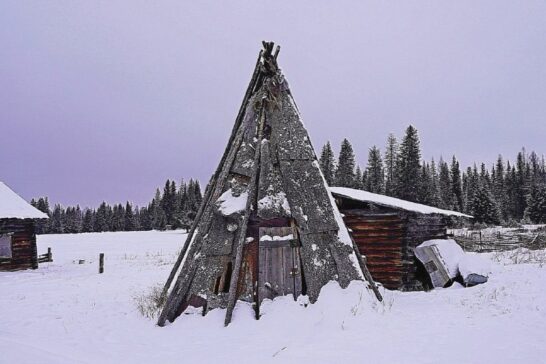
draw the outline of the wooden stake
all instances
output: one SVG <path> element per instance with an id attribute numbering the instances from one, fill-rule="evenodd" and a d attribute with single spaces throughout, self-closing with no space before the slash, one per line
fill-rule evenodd
<path id="1" fill-rule="evenodd" d="M 99 256 L 99 274 L 102 274 L 104 271 L 104 253 L 100 253 Z"/>
<path id="2" fill-rule="evenodd" d="M 47 260 L 48 262 L 52 262 L 53 261 L 52 258 L 52 251 L 51 247 L 48 247 L 47 252 Z"/>
<path id="3" fill-rule="evenodd" d="M 382 302 L 383 298 L 376 285 L 371 274 L 368 269 L 366 263 L 366 258 L 362 256 L 356 243 L 349 232 L 349 236 L 351 239 L 355 253 L 361 269 L 363 273 L 364 277 L 372 289 L 378 301 Z"/>
<path id="4" fill-rule="evenodd" d="M 237 296 L 238 281 L 240 273 L 240 269 L 242 262 L 242 257 L 248 222 L 252 209 L 252 205 L 256 194 L 259 171 L 260 153 L 263 128 L 265 120 L 265 106 L 262 106 L 258 128 L 256 147 L 254 158 L 254 169 L 249 186 L 249 191 L 246 206 L 245 213 L 241 222 L 238 240 L 236 247 L 236 254 L 229 291 L 228 303 L 224 325 L 227 326 L 231 321 L 234 308 L 238 297 Z"/>

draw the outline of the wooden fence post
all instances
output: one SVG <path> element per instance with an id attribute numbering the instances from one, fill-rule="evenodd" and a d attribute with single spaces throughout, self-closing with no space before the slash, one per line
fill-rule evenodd
<path id="1" fill-rule="evenodd" d="M 102 274 L 104 271 L 104 253 L 100 253 L 99 256 L 99 274 Z"/>
<path id="2" fill-rule="evenodd" d="M 47 252 L 47 260 L 48 262 L 52 262 L 53 261 L 52 258 L 52 251 L 51 247 L 48 247 Z"/>

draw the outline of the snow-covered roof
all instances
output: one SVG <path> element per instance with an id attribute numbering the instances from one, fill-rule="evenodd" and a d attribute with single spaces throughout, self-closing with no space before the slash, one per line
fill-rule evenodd
<path id="1" fill-rule="evenodd" d="M 48 216 L 31 205 L 7 186 L 7 185 L 0 181 L 0 218 L 9 218 L 32 219 L 37 219 L 48 218 Z"/>
<path id="2" fill-rule="evenodd" d="M 471 218 L 473 217 L 459 212 L 441 209 L 434 207 L 404 200 L 392 197 L 355 189 L 343 187 L 330 187 L 330 191 L 335 195 L 345 197 L 354 200 L 365 202 L 398 209 L 426 214 L 437 214 Z"/>

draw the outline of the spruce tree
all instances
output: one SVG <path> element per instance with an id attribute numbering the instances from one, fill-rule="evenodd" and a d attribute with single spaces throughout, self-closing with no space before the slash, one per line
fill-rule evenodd
<path id="1" fill-rule="evenodd" d="M 439 189 L 439 179 L 438 172 L 436 166 L 435 160 L 432 158 L 430 165 L 430 177 L 431 181 L 430 200 L 430 205 L 439 207 L 441 204 L 440 194 Z"/>
<path id="2" fill-rule="evenodd" d="M 396 191 L 396 197 L 411 201 L 417 201 L 419 192 L 419 178 L 421 170 L 420 161 L 421 159 L 420 144 L 417 130 L 411 125 L 406 129 L 406 133 L 400 146 L 396 167 L 397 171 Z"/>
<path id="3" fill-rule="evenodd" d="M 396 179 L 397 175 L 396 166 L 396 162 L 398 158 L 398 143 L 395 136 L 392 133 L 388 136 L 385 154 L 385 170 L 386 174 L 385 185 L 385 194 L 389 196 L 394 196 L 396 193 Z"/>
<path id="4" fill-rule="evenodd" d="M 368 159 L 367 174 L 367 183 L 365 187 L 367 191 L 374 193 L 383 194 L 385 193 L 385 178 L 382 158 L 380 150 L 374 145 L 369 151 Z"/>
<path id="5" fill-rule="evenodd" d="M 423 162 L 421 169 L 421 174 L 419 186 L 419 195 L 418 202 L 424 204 L 433 205 L 433 195 L 434 187 L 432 177 L 431 168 L 428 163 Z"/>
<path id="6" fill-rule="evenodd" d="M 497 202 L 498 202 L 501 214 L 501 218 L 506 220 L 508 218 L 507 207 L 507 193 L 505 183 L 505 175 L 503 158 L 499 154 L 496 164 L 494 168 L 495 172 L 493 176 L 493 194 Z"/>
<path id="7" fill-rule="evenodd" d="M 335 185 L 341 187 L 354 187 L 355 183 L 355 157 L 351 143 L 346 139 L 344 139 L 341 144 L 341 146 L 335 176 Z"/>
<path id="8" fill-rule="evenodd" d="M 440 208 L 449 210 L 453 210 L 453 192 L 450 171 L 448 164 L 440 157 L 439 166 L 439 186 Z"/>
<path id="9" fill-rule="evenodd" d="M 363 174 L 361 169 L 360 166 L 357 166 L 355 176 L 355 183 L 354 188 L 359 189 L 364 189 L 365 187 L 365 185 L 363 183 Z"/>
<path id="10" fill-rule="evenodd" d="M 124 230 L 127 231 L 134 231 L 136 230 L 135 223 L 135 219 L 132 206 L 127 200 L 125 208 L 124 223 Z"/>
<path id="11" fill-rule="evenodd" d="M 85 232 L 93 232 L 94 230 L 94 211 L 90 209 L 85 209 L 84 214 L 82 225 L 82 231 Z"/>
<path id="12" fill-rule="evenodd" d="M 57 204 L 54 207 L 50 220 L 51 220 L 51 232 L 56 234 L 60 234 L 65 232 L 64 225 L 64 218 L 65 213 L 64 210 L 61 205 Z"/>
<path id="13" fill-rule="evenodd" d="M 480 183 L 477 188 L 472 201 L 471 206 L 471 212 L 474 217 L 474 221 L 482 223 L 491 224 L 497 224 L 501 221 L 499 219 L 498 208 L 494 199 L 491 193 L 486 186 L 482 183 Z"/>
<path id="14" fill-rule="evenodd" d="M 523 218 L 524 213 L 526 206 L 526 198 L 528 191 L 528 167 L 526 162 L 525 151 L 523 150 L 518 153 L 516 163 L 516 180 L 515 182 L 514 209 L 515 218 L 519 220 Z"/>
<path id="15" fill-rule="evenodd" d="M 529 194 L 527 196 L 527 206 L 525 212 L 525 217 L 527 218 L 532 222 L 538 224 L 546 223 L 546 186 L 542 184 L 538 185 L 533 185 L 530 190 Z"/>
<path id="16" fill-rule="evenodd" d="M 463 211 L 463 194 L 462 187 L 461 174 L 459 164 L 455 156 L 453 156 L 451 166 L 451 183 L 453 203 L 453 209 L 456 211 Z"/>
<path id="17" fill-rule="evenodd" d="M 328 140 L 322 149 L 321 154 L 319 161 L 319 165 L 328 185 L 333 185 L 334 181 L 335 173 L 335 159 L 333 151 L 331 145 Z"/>

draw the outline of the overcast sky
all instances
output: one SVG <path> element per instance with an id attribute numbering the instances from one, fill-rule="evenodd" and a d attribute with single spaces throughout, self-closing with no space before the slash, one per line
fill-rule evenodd
<path id="1" fill-rule="evenodd" d="M 279 62 L 288 80 L 316 149 L 329 139 L 337 150 L 343 137 L 352 140 L 359 163 L 365 164 L 368 148 L 375 144 L 383 149 L 388 132 L 400 136 L 410 122 L 419 129 L 424 158 L 457 155 L 463 167 L 475 161 L 493 162 L 499 152 L 512 158 L 523 145 L 542 154 L 546 152 L 546 2 L 541 1 L 266 1 L 192 2 L 171 1 L 0 1 L 0 178 L 26 198 L 47 195 L 53 203 L 95 205 L 102 201 L 117 202 L 128 200 L 141 204 L 150 200 L 156 187 L 162 185 L 167 178 L 198 177 L 204 184 L 218 164 L 263 40 L 273 40 L 282 46 Z"/>

